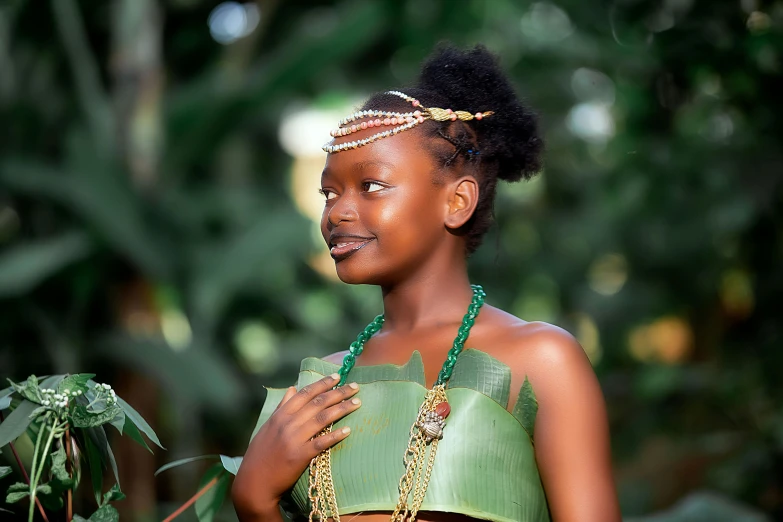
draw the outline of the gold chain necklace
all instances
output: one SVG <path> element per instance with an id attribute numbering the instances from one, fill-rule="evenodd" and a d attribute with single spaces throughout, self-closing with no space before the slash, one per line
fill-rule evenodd
<path id="1" fill-rule="evenodd" d="M 451 409 L 446 396 L 445 386 L 451 375 L 458 356 L 462 350 L 480 309 L 484 302 L 486 295 L 480 285 L 472 285 L 473 297 L 444 364 L 432 389 L 428 391 L 411 428 L 409 442 L 403 458 L 405 469 L 399 483 L 399 500 L 389 522 L 414 522 L 425 497 L 432 471 L 439 441 L 443 436 L 443 428 Z M 311 505 L 309 522 L 313 522 L 316 518 L 322 522 L 326 522 L 329 512 L 335 522 L 341 522 L 337 504 L 331 470 L 331 449 L 327 449 L 312 459 L 309 469 L 309 480 L 308 495 Z M 343 385 L 350 370 L 354 367 L 356 358 L 362 353 L 365 343 L 380 330 L 384 321 L 383 315 L 379 315 L 368 325 L 351 345 L 339 371 L 341 379 L 337 386 Z M 331 424 L 316 436 L 320 436 L 332 432 Z"/>

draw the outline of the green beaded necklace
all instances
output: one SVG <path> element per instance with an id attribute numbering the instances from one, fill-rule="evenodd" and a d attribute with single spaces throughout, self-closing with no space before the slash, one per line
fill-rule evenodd
<path id="1" fill-rule="evenodd" d="M 473 296 L 467 312 L 463 318 L 456 337 L 434 385 L 444 385 L 450 378 L 458 356 L 462 350 L 481 307 L 484 303 L 486 296 L 481 285 L 471 285 Z M 385 319 L 383 313 L 370 322 L 351 344 L 339 370 L 340 380 L 338 386 L 344 385 L 348 375 L 355 365 L 356 358 L 363 352 L 364 346 L 369 339 L 382 328 Z"/>
<path id="2" fill-rule="evenodd" d="M 486 296 L 481 286 L 472 284 L 473 297 L 433 388 L 427 392 L 410 432 L 410 438 L 403 460 L 406 469 L 399 483 L 399 500 L 390 522 L 414 522 L 425 496 L 439 441 L 442 437 L 446 418 L 451 411 L 444 388 L 452 373 L 458 356 L 462 350 Z M 331 473 L 331 450 L 326 450 L 313 459 L 310 466 L 309 495 L 312 509 L 309 520 L 317 518 L 324 522 L 329 517 L 327 509 L 335 522 L 340 522 L 340 518 Z M 338 372 L 340 376 L 339 386 L 343 385 L 357 358 L 362 352 L 367 341 L 380 330 L 384 322 L 384 315 L 378 315 L 357 337 L 351 345 Z M 331 432 L 331 426 L 324 430 L 321 434 Z"/>

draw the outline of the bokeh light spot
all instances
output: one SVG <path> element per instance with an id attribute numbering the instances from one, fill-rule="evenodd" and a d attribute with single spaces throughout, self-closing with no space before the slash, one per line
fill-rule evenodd
<path id="1" fill-rule="evenodd" d="M 699 134 L 704 138 L 710 141 L 717 142 L 721 142 L 726 140 L 731 137 L 734 132 L 734 123 L 732 118 L 728 113 L 720 112 L 711 116 L 700 129 Z"/>
<path id="2" fill-rule="evenodd" d="M 757 34 L 766 32 L 772 26 L 772 18 L 767 14 L 760 11 L 752 11 L 747 20 L 746 25 L 751 32 Z"/>
<path id="3" fill-rule="evenodd" d="M 592 102 L 587 103 L 581 103 L 572 107 L 567 117 L 566 122 L 567 126 L 572 134 L 588 142 L 603 144 L 615 134 L 615 122 L 608 108 L 605 104 Z"/>
<path id="4" fill-rule="evenodd" d="M 572 74 L 571 81 L 571 87 L 572 91 L 578 100 L 584 102 L 594 102 L 609 105 L 614 104 L 615 98 L 615 84 L 607 75 L 599 71 L 586 68 L 579 68 Z"/>
<path id="5" fill-rule="evenodd" d="M 593 365 L 599 364 L 602 354 L 602 349 L 600 343 L 600 333 L 597 325 L 593 318 L 587 314 L 580 313 L 575 316 L 576 328 L 575 336 Z"/>
<path id="6" fill-rule="evenodd" d="M 558 42 L 566 38 L 572 34 L 574 29 L 568 14 L 562 9 L 553 3 L 547 2 L 535 2 L 530 8 L 526 14 L 522 17 L 521 24 L 521 31 L 532 43 L 545 44 Z"/>
<path id="7" fill-rule="evenodd" d="M 234 42 L 252 33 L 258 25 L 260 20 L 260 12 L 256 3 L 249 3 L 241 4 L 237 2 L 223 2 L 213 9 L 208 18 L 208 25 L 212 38 L 219 43 L 226 45 Z"/>
<path id="8" fill-rule="evenodd" d="M 160 320 L 161 332 L 165 340 L 174 351 L 183 351 L 190 345 L 192 338 L 192 332 L 190 324 L 187 317 L 180 309 L 173 308 L 162 311 Z"/>
<path id="9" fill-rule="evenodd" d="M 588 277 L 588 282 L 591 289 L 602 295 L 608 296 L 613 295 L 620 291 L 624 285 L 628 277 L 627 268 L 627 262 L 624 256 L 612 253 L 600 257 L 593 262 L 589 270 Z"/>
<path id="10" fill-rule="evenodd" d="M 693 341 L 692 331 L 687 323 L 679 317 L 670 316 L 659 319 L 649 324 L 636 327 L 632 331 L 629 337 L 629 349 L 632 356 L 642 362 L 659 362 L 667 364 L 675 364 L 683 361 L 689 354 L 692 349 Z"/>
<path id="11" fill-rule="evenodd" d="M 276 336 L 272 330 L 261 321 L 243 323 L 236 331 L 234 342 L 241 362 L 250 373 L 269 374 L 274 372 L 279 367 L 280 359 Z"/>

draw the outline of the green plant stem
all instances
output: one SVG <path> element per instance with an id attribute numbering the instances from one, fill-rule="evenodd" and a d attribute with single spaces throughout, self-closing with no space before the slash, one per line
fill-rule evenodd
<path id="1" fill-rule="evenodd" d="M 35 460 L 39 447 L 39 445 L 43 431 L 46 426 L 49 414 L 47 413 L 42 424 L 36 444 L 36 455 L 34 455 L 34 463 L 30 473 L 33 475 L 30 485 L 30 496 L 31 498 L 28 522 L 33 522 L 33 514 L 34 512 L 33 505 L 36 499 L 36 491 L 38 483 L 42 475 L 49 449 L 54 438 L 56 427 L 57 429 L 57 418 L 55 415 L 50 431 L 49 436 L 45 445 L 40 459 L 37 463 L 39 469 L 35 469 L 36 464 Z"/>
<path id="2" fill-rule="evenodd" d="M 88 409 L 98 402 L 99 400 L 103 399 L 101 391 L 97 390 L 94 389 L 93 391 L 95 395 L 94 399 L 87 404 L 86 409 Z"/>
<path id="3" fill-rule="evenodd" d="M 34 484 L 36 472 L 35 474 L 37 463 L 41 440 L 45 429 L 46 423 L 49 417 L 50 413 L 47 412 L 41 422 L 41 425 L 36 440 L 31 468 L 31 479 L 28 483 L 31 489 L 29 493 L 30 499 L 30 504 L 28 521 L 32 522 L 35 502 L 35 488 L 38 486 Z"/>
<path id="4" fill-rule="evenodd" d="M 30 479 L 25 468 L 23 463 L 13 443 L 14 442 L 9 442 L 9 446 L 14 456 L 26 484 L 30 485 Z M 35 499 L 35 503 L 39 509 L 42 517 L 45 522 L 49 522 L 48 518 L 44 509 L 42 505 L 38 499 Z M 0 413 L 0 423 L 4 421 L 4 417 L 1 410 Z"/>

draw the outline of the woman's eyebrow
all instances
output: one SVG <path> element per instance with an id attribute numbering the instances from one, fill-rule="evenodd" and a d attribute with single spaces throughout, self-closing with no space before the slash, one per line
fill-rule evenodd
<path id="1" fill-rule="evenodd" d="M 392 169 L 396 166 L 391 163 L 380 160 L 368 160 L 354 163 L 351 167 L 351 171 L 360 172 L 375 167 L 375 168 Z M 331 178 L 332 172 L 330 168 L 327 167 L 323 169 L 321 176 L 321 180 Z"/>
<path id="2" fill-rule="evenodd" d="M 373 167 L 389 168 L 388 169 L 394 168 L 394 164 L 379 160 L 368 160 L 366 161 L 358 162 L 354 164 L 353 169 L 359 171 L 360 171 Z"/>

